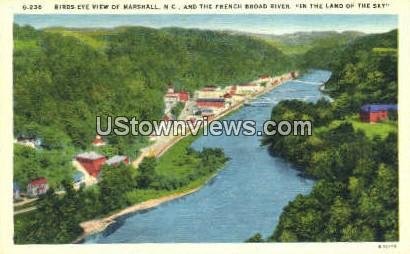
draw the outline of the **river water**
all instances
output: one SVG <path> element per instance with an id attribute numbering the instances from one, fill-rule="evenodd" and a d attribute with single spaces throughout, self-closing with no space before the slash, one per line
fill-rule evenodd
<path id="1" fill-rule="evenodd" d="M 122 218 L 102 232 L 88 237 L 84 243 L 135 243 L 184 242 L 188 243 L 201 242 L 242 242 L 258 232 L 267 237 L 271 235 L 278 221 L 283 208 L 299 194 L 308 194 L 313 186 L 313 181 L 300 177 L 295 169 L 288 163 L 279 158 L 270 156 L 266 148 L 260 146 L 260 137 L 254 136 L 202 136 L 193 143 L 194 149 L 200 149 L 204 147 L 222 147 L 230 160 L 217 176 L 197 192 L 176 200 L 168 202 L 147 211 L 135 213 Z M 315 101 L 323 96 L 319 90 L 319 84 L 313 83 L 327 81 L 330 76 L 330 72 L 318 70 L 313 70 L 299 79 L 310 83 L 290 81 L 262 96 L 257 100 L 271 101 L 275 104 L 281 100 L 290 99 L 298 99 L 308 101 Z M 271 106 L 244 107 L 225 119 L 241 120 L 256 120 L 260 129 L 264 121 L 270 119 Z"/>

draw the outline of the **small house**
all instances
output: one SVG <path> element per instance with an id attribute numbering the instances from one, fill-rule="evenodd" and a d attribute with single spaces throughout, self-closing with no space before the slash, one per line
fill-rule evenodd
<path id="1" fill-rule="evenodd" d="M 31 181 L 27 186 L 27 195 L 30 197 L 37 197 L 44 194 L 48 191 L 49 187 L 47 178 L 41 177 Z"/>
<path id="2" fill-rule="evenodd" d="M 88 173 L 90 175 L 94 177 L 96 177 L 99 173 L 103 164 L 106 162 L 106 157 L 93 151 L 89 152 L 85 152 L 77 155 L 76 159 Z"/>
<path id="3" fill-rule="evenodd" d="M 104 141 L 100 135 L 96 135 L 96 136 L 93 142 L 92 143 L 93 146 L 97 147 L 106 145 L 105 141 Z"/>
<path id="4" fill-rule="evenodd" d="M 366 104 L 361 107 L 360 111 L 360 115 L 359 115 L 362 122 L 368 122 L 373 123 L 385 120 L 387 120 L 389 111 L 397 111 L 397 105 L 393 104 Z"/>
<path id="5" fill-rule="evenodd" d="M 21 137 L 16 138 L 14 141 L 14 143 L 18 144 L 35 149 L 41 147 L 42 143 L 41 139 L 37 138 L 26 138 L 21 136 Z"/>

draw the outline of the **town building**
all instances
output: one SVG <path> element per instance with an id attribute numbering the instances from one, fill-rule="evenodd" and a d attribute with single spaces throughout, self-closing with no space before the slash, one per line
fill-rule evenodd
<path id="1" fill-rule="evenodd" d="M 85 177 L 84 173 L 80 171 L 76 171 L 72 178 L 73 184 L 74 189 L 80 189 L 81 187 L 86 185 Z"/>
<path id="2" fill-rule="evenodd" d="M 190 98 L 189 92 L 185 91 L 175 92 L 173 88 L 168 88 L 168 90 L 164 97 L 165 109 L 165 113 L 169 113 L 174 106 L 179 102 L 186 103 Z"/>
<path id="3" fill-rule="evenodd" d="M 219 87 L 212 85 L 211 85 L 203 88 L 202 89 L 195 92 L 197 98 L 219 98 L 223 96 L 225 92 L 224 89 L 222 89 Z"/>
<path id="4" fill-rule="evenodd" d="M 30 197 L 37 197 L 44 194 L 48 191 L 49 187 L 47 178 L 41 177 L 31 181 L 27 186 L 27 195 Z"/>
<path id="5" fill-rule="evenodd" d="M 125 163 L 123 164 L 127 165 L 129 164 L 129 160 L 127 156 L 121 155 L 115 155 L 106 161 L 106 164 L 110 166 L 118 166 L 122 163 Z"/>
<path id="6" fill-rule="evenodd" d="M 236 93 L 241 95 L 245 95 L 255 93 L 262 90 L 263 88 L 260 86 L 254 83 L 245 83 L 237 85 L 237 89 Z"/>
<path id="7" fill-rule="evenodd" d="M 360 111 L 360 115 L 359 115 L 362 122 L 368 122 L 373 123 L 385 120 L 389 119 L 388 118 L 389 111 L 397 111 L 397 105 L 391 104 L 366 104 L 361 107 Z"/>
<path id="8" fill-rule="evenodd" d="M 196 106 L 199 108 L 221 108 L 225 107 L 225 99 L 223 98 L 198 98 L 196 101 Z"/>
<path id="9" fill-rule="evenodd" d="M 107 160 L 105 156 L 99 154 L 93 151 L 89 152 L 85 152 L 77 155 L 76 159 L 81 165 L 88 173 L 90 175 L 94 177 L 97 177 L 100 172 L 102 166 L 106 161 Z"/>
<path id="10" fill-rule="evenodd" d="M 96 135 L 96 136 L 93 142 L 92 143 L 93 146 L 98 147 L 106 145 L 105 141 L 104 141 L 100 135 Z"/>

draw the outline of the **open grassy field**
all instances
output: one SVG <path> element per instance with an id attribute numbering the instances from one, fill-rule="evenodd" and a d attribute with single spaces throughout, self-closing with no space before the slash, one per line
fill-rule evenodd
<path id="1" fill-rule="evenodd" d="M 344 121 L 340 120 L 336 120 L 331 123 L 328 127 L 322 127 L 317 129 L 316 131 L 320 132 L 328 128 L 332 128 L 336 127 L 342 123 L 343 122 L 350 122 L 356 130 L 360 130 L 364 131 L 367 137 L 372 138 L 376 136 L 384 137 L 388 135 L 388 133 L 393 132 L 397 132 L 398 130 L 397 122 L 391 121 L 386 121 L 375 123 L 371 123 L 361 122 L 358 116 L 349 116 L 351 117 L 347 117 Z"/>

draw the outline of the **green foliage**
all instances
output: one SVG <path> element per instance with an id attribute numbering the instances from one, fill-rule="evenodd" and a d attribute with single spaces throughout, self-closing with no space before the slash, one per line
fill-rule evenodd
<path id="1" fill-rule="evenodd" d="M 15 136 L 27 132 L 27 126 L 35 126 L 33 136 L 42 136 L 39 130 L 49 128 L 44 135 L 51 138 L 51 143 L 61 137 L 64 146 L 68 144 L 84 149 L 89 145 L 95 134 L 95 117 L 111 115 L 134 116 L 139 120 L 160 119 L 163 112 L 163 98 L 167 83 L 174 82 L 178 88 L 192 91 L 210 83 L 217 83 L 223 85 L 255 79 L 260 73 L 276 74 L 292 69 L 293 65 L 289 58 L 265 42 L 244 36 L 218 32 L 171 28 L 158 30 L 140 27 L 130 27 L 107 30 L 72 29 L 56 28 L 43 31 L 27 26 L 14 25 L 15 48 L 14 53 L 14 90 Z M 126 147 L 137 147 L 135 138 L 127 136 L 123 142 L 114 137 L 107 138 L 121 147 L 119 151 L 134 156 L 136 150 L 126 151 Z M 174 109 L 176 115 L 181 106 Z M 55 149 L 52 144 L 48 149 Z"/>
<path id="2" fill-rule="evenodd" d="M 171 110 L 171 114 L 173 115 L 177 118 L 181 113 L 185 106 L 185 104 L 181 102 L 178 102 Z"/>
<path id="3" fill-rule="evenodd" d="M 357 115 L 362 104 L 371 103 L 397 103 L 397 49 L 397 34 L 397 30 L 384 34 L 364 36 L 339 47 L 319 46 L 308 51 L 305 55 L 307 64 L 332 70 L 332 79 L 326 85 L 326 90 L 335 100 L 331 103 L 319 102 L 315 104 L 297 101 L 281 101 L 272 111 L 272 119 L 278 121 L 286 119 L 311 119 L 314 124 L 313 136 L 307 137 L 280 136 L 266 137 L 264 142 L 273 154 L 279 155 L 295 164 L 303 174 L 318 180 L 310 194 L 304 196 L 300 195 L 285 207 L 274 233 L 268 240 L 285 242 L 306 241 L 398 241 L 398 171 L 397 130 L 396 115 L 391 115 L 392 120 L 375 124 L 359 122 Z M 389 50 L 380 50 L 380 48 L 389 48 Z"/>
<path id="4" fill-rule="evenodd" d="M 157 163 L 155 157 L 145 157 L 141 163 L 138 168 L 137 185 L 139 188 L 146 189 L 153 183 L 156 176 L 155 168 Z"/>
<path id="5" fill-rule="evenodd" d="M 269 240 L 274 241 L 386 241 L 398 239 L 398 222 L 397 218 L 398 198 L 398 190 L 397 135 L 396 131 L 382 136 L 376 135 L 371 139 L 359 128 L 354 128 L 351 123 L 346 121 L 333 120 L 320 127 L 320 131 L 313 131 L 313 136 L 307 137 L 271 137 L 265 139 L 265 144 L 269 145 L 271 151 L 296 164 L 304 174 L 319 180 L 310 194 L 305 196 L 300 195 L 285 208 L 275 232 Z M 307 114 L 315 120 L 314 116 L 321 115 L 319 111 L 326 110 L 318 103 L 313 105 L 303 102 L 282 102 L 273 110 L 272 119 L 288 119 L 289 114 Z M 299 112 L 294 113 L 296 105 Z M 339 121 L 339 125 L 333 122 Z M 306 110 L 307 105 L 310 109 Z"/>
<path id="6" fill-rule="evenodd" d="M 72 154 L 70 153 L 55 150 L 51 151 L 39 149 L 35 149 L 17 144 L 14 147 L 14 163 L 13 178 L 19 185 L 24 190 L 28 183 L 32 180 L 39 177 L 46 177 L 48 180 L 51 187 L 58 188 L 61 181 L 66 180 L 70 180 L 74 170 L 71 164 L 71 158 Z"/>
<path id="7" fill-rule="evenodd" d="M 247 240 L 245 241 L 251 243 L 260 242 L 264 242 L 264 240 L 261 234 L 259 233 L 257 233 L 251 237 Z"/>
<path id="8" fill-rule="evenodd" d="M 98 183 L 100 191 L 100 200 L 103 207 L 103 213 L 107 213 L 112 211 L 123 207 L 127 205 L 127 200 L 125 194 L 126 193 L 134 188 L 133 176 L 131 167 L 122 163 L 118 166 L 114 167 L 107 166 L 103 166 L 100 176 L 102 180 Z"/>
<path id="9" fill-rule="evenodd" d="M 66 194 L 62 197 L 60 197 L 51 190 L 38 202 L 37 209 L 30 219 L 25 218 L 25 223 L 18 219 L 20 226 L 16 226 L 15 239 L 17 243 L 35 244 L 42 243 L 65 243 L 73 239 L 83 231 L 79 225 L 81 217 L 78 211 L 82 208 L 78 198 L 78 193 L 72 189 L 70 182 L 63 182 L 64 189 L 66 190 Z"/>

